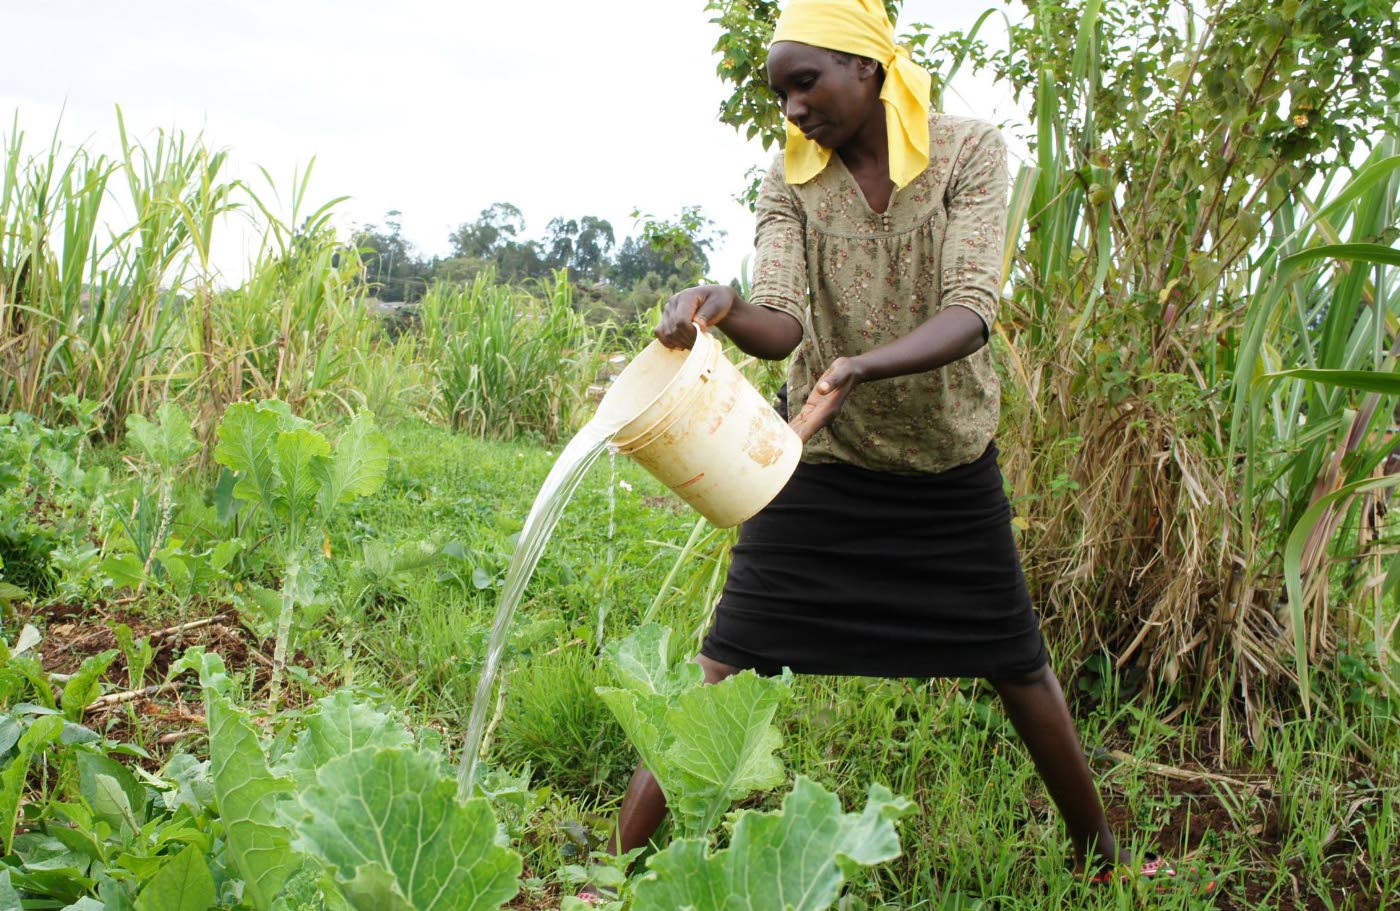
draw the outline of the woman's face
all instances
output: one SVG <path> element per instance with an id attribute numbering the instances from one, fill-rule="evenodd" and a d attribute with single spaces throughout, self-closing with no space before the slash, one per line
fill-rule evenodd
<path id="1" fill-rule="evenodd" d="M 870 59 L 838 54 L 826 49 L 791 41 L 780 41 L 770 47 L 767 63 L 770 87 L 777 96 L 785 116 L 808 138 L 829 149 L 840 149 L 855 136 L 879 107 L 880 82 L 878 65 Z"/>

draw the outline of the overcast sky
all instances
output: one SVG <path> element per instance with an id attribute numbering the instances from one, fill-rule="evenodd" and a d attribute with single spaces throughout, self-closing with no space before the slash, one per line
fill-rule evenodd
<path id="1" fill-rule="evenodd" d="M 712 49 L 718 33 L 700 0 L 548 0 L 368 3 L 363 0 L 123 0 L 0 0 L 7 38 L 0 60 L 0 129 L 8 135 L 15 110 L 30 153 L 39 153 L 56 127 L 64 141 L 111 153 L 117 148 L 115 106 L 121 104 L 131 134 L 147 138 L 161 127 L 203 133 L 210 144 L 230 150 L 231 175 L 262 185 L 254 165 L 263 165 L 286 189 L 296 168 L 315 158 L 312 198 L 352 197 L 338 208 L 340 225 L 382 222 L 385 211 L 399 209 L 405 236 L 426 254 L 446 254 L 450 230 L 499 200 L 521 207 L 529 236 L 540 237 L 551 217 L 591 214 L 611 220 L 620 240 L 635 230 L 631 210 L 673 218 L 685 205 L 697 205 L 727 233 L 712 256 L 712 275 L 723 281 L 737 274 L 752 242 L 752 216 L 733 199 L 751 166 L 767 164 L 768 154 L 715 119 L 725 88 L 716 75 Z M 945 109 L 1002 122 L 1022 119 L 1006 92 L 983 78 L 961 78 Z M 906 0 L 903 21 L 964 28 L 993 1 Z M 248 240 L 231 225 L 218 246 L 217 261 L 229 280 L 242 274 Z"/>

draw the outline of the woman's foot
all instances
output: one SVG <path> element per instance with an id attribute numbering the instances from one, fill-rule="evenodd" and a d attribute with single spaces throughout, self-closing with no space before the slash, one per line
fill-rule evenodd
<path id="1" fill-rule="evenodd" d="M 1095 847 L 1091 856 L 1086 859 L 1085 855 L 1077 852 L 1072 870 L 1073 875 L 1082 877 L 1089 873 L 1094 880 L 1114 869 L 1130 867 L 1134 860 L 1131 851 L 1114 847 L 1108 852 L 1100 851 Z"/>

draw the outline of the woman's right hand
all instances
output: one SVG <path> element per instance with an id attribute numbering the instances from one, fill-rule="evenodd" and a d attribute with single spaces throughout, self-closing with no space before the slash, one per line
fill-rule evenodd
<path id="1" fill-rule="evenodd" d="M 682 291 L 670 298 L 665 304 L 660 322 L 654 333 L 657 339 L 671 349 L 689 349 L 694 343 L 696 337 L 695 324 L 699 325 L 702 331 L 707 330 L 725 318 L 738 300 L 738 295 L 730 285 L 703 285 Z"/>

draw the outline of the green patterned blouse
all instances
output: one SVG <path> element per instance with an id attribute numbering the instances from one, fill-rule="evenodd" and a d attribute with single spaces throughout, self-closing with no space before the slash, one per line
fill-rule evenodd
<path id="1" fill-rule="evenodd" d="M 930 118 L 930 165 L 917 179 L 894 193 L 885 213 L 874 212 L 838 154 L 817 177 L 800 186 L 785 183 L 781 153 L 770 167 L 759 194 L 751 302 L 792 315 L 803 325 L 803 337 L 789 367 L 789 402 L 795 414 L 823 372 L 838 356 L 853 356 L 905 335 L 947 306 L 964 306 L 980 315 L 990 331 L 996 316 L 1002 282 L 1007 180 L 1006 147 L 998 129 L 981 121 L 934 113 Z M 937 371 L 858 384 L 831 425 L 817 433 L 804 449 L 804 461 L 843 461 L 874 470 L 906 474 L 940 472 L 978 459 L 992 440 L 999 418 L 999 384 L 987 346 Z"/>

